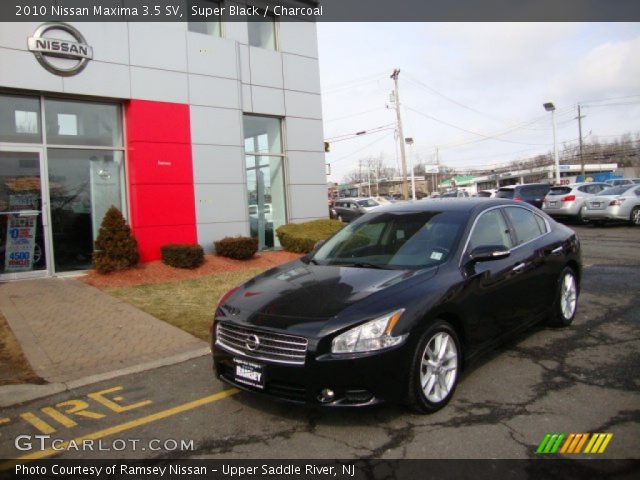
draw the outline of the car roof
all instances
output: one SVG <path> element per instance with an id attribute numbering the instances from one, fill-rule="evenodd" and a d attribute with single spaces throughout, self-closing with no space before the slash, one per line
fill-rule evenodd
<path id="1" fill-rule="evenodd" d="M 518 202 L 506 199 L 502 199 L 483 197 L 464 197 L 460 198 L 437 198 L 423 199 L 419 201 L 399 203 L 383 206 L 376 208 L 375 212 L 417 212 L 440 211 L 469 212 L 480 207 L 489 207 L 502 205 L 529 206 L 522 202 Z"/>

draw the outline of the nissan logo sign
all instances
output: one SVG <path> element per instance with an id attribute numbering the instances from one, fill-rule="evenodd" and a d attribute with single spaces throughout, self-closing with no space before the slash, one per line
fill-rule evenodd
<path id="1" fill-rule="evenodd" d="M 91 46 L 87 45 L 86 41 L 82 34 L 75 28 L 69 24 L 57 22 L 49 22 L 41 25 L 37 28 L 32 37 L 28 37 L 28 49 L 33 52 L 39 63 L 47 70 L 57 75 L 64 76 L 72 76 L 82 71 L 93 57 L 93 51 Z M 44 35 L 54 31 L 60 31 L 65 32 L 72 37 L 75 41 Z M 50 57 L 74 60 L 77 60 L 73 65 L 66 67 L 59 63 L 53 62 Z"/>
<path id="2" fill-rule="evenodd" d="M 248 350 L 253 351 L 257 350 L 258 349 L 260 345 L 260 341 L 258 336 L 256 335 L 250 335 L 246 338 L 245 343 L 245 345 Z"/>

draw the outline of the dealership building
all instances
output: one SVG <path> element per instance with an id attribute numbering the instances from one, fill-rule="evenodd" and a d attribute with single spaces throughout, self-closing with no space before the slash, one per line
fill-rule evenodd
<path id="1" fill-rule="evenodd" d="M 106 210 L 113 204 L 123 212 L 139 244 L 142 262 L 159 259 L 161 246 L 170 243 L 198 243 L 211 252 L 214 240 L 239 235 L 258 237 L 261 250 L 280 247 L 274 231 L 280 224 L 327 217 L 326 182 L 316 27 L 313 22 L 288 22 L 271 17 L 261 22 L 108 23 L 0 23 L 0 280 L 52 275 L 89 269 L 94 242 Z"/>

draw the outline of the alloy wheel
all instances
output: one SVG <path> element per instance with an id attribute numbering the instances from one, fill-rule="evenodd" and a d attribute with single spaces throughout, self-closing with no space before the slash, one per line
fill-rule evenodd
<path id="1" fill-rule="evenodd" d="M 577 292 L 575 277 L 570 273 L 566 273 L 563 279 L 560 296 L 560 304 L 563 317 L 568 320 L 572 318 L 576 308 Z"/>
<path id="2" fill-rule="evenodd" d="M 632 223 L 637 226 L 639 226 L 640 224 L 640 207 L 636 207 L 632 210 L 631 217 Z"/>
<path id="3" fill-rule="evenodd" d="M 456 345 L 454 339 L 446 332 L 441 331 L 434 334 L 427 344 L 423 353 L 420 369 L 420 381 L 423 392 L 428 401 L 433 403 L 437 403 L 441 402 L 448 396 L 455 384 L 458 371 L 458 357 Z"/>

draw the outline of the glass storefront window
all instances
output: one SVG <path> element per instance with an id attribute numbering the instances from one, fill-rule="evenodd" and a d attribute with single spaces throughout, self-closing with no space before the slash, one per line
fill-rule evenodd
<path id="1" fill-rule="evenodd" d="M 286 223 L 286 202 L 284 172 L 284 157 L 282 153 L 281 130 L 280 118 L 245 115 L 244 120 L 245 157 L 249 208 L 250 233 L 252 237 L 257 237 L 260 249 L 278 248 L 280 245 L 277 237 L 274 233 L 277 228 Z"/>
<path id="2" fill-rule="evenodd" d="M 47 144 L 52 145 L 108 146 L 122 147 L 122 125 L 119 105 L 63 100 L 45 99 L 45 115 Z"/>
<path id="3" fill-rule="evenodd" d="M 119 151 L 63 149 L 50 149 L 48 151 L 48 164 L 51 217 L 51 225 L 54 251 L 55 271 L 60 272 L 85 269 L 90 268 L 94 242 L 105 214 L 109 207 L 113 205 L 122 211 L 122 190 L 121 182 L 123 163 L 123 153 Z"/>
<path id="4" fill-rule="evenodd" d="M 23 143 L 41 143 L 42 139 L 40 123 L 40 102 L 39 98 L 13 95 L 0 95 L 0 142 Z"/>
<path id="5" fill-rule="evenodd" d="M 0 151 L 0 274 L 12 274 L 46 269 L 46 254 L 42 216 L 42 193 L 40 163 L 39 153 L 24 152 Z"/>

